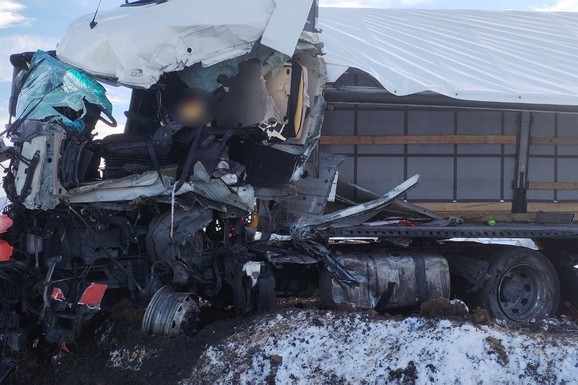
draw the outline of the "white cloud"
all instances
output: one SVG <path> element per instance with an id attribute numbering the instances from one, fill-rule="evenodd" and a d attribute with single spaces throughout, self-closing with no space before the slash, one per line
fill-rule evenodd
<path id="1" fill-rule="evenodd" d="M 560 12 L 569 11 L 574 12 L 578 12 L 578 0 L 557 0 L 555 4 L 551 6 L 538 7 L 536 10 L 541 11 L 552 11 L 556 12 L 556 11 Z"/>
<path id="2" fill-rule="evenodd" d="M 50 50 L 55 48 L 58 41 L 58 38 L 30 35 L 14 35 L 0 36 L 0 46 L 2 50 L 0 54 L 0 82 L 11 82 L 12 78 L 13 68 L 9 60 L 10 54 L 29 51 L 33 51 L 40 49 Z M 1 93 L 0 95 L 3 99 L 0 103 L 0 132 L 8 122 L 8 94 Z"/>
<path id="3" fill-rule="evenodd" d="M 128 88 L 120 86 L 113 86 L 104 84 L 105 90 L 106 88 L 107 97 L 113 105 L 119 105 L 128 106 L 131 96 L 131 90 Z"/>
<path id="4" fill-rule="evenodd" d="M 9 61 L 9 56 L 14 53 L 18 53 L 40 49 L 48 50 L 55 49 L 59 39 L 55 37 L 39 36 L 35 35 L 31 35 L 11 34 L 13 35 L 0 36 L 0 47 L 2 47 L 2 52 L 0 55 L 0 82 L 8 82 L 12 80 L 12 67 Z"/>
<path id="5" fill-rule="evenodd" d="M 27 24 L 28 20 L 21 12 L 25 7 L 24 5 L 20 3 L 13 0 L 0 0 L 0 29 L 5 28 L 11 27 L 17 25 Z"/>
<path id="6" fill-rule="evenodd" d="M 324 7 L 325 6 L 333 7 L 352 8 L 356 8 L 367 7 L 369 6 L 363 4 L 359 1 L 336 1 L 326 0 L 320 2 L 320 6 Z"/>
<path id="7" fill-rule="evenodd" d="M 9 121 L 8 106 L 8 99 L 7 99 L 0 101 L 0 132 L 4 130 L 6 125 Z"/>
<path id="8" fill-rule="evenodd" d="M 124 123 L 120 123 L 115 127 L 111 127 L 99 121 L 96 126 L 92 134 L 96 134 L 95 138 L 97 139 L 101 139 L 109 135 L 123 133 L 125 128 L 125 124 Z"/>
<path id="9" fill-rule="evenodd" d="M 423 4 L 428 4 L 436 2 L 436 0 L 402 0 L 400 1 L 401 5 L 411 7 Z"/>

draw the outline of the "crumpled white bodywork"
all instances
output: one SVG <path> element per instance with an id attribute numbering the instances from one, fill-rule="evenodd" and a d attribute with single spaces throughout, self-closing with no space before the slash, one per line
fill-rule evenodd
<path id="1" fill-rule="evenodd" d="M 124 7 L 99 12 L 96 17 L 96 26 L 91 30 L 90 25 L 93 15 L 87 15 L 78 19 L 69 26 L 57 48 L 57 56 L 62 61 L 85 70 L 94 75 L 116 79 L 119 83 L 134 87 L 147 88 L 156 83 L 163 73 L 178 71 L 199 62 L 205 67 L 248 53 L 259 39 L 265 45 L 288 56 L 292 56 L 311 7 L 312 0 L 216 0 L 206 1 L 170 0 L 165 3 Z"/>
<path id="2" fill-rule="evenodd" d="M 122 178 L 105 180 L 84 185 L 69 191 L 68 203 L 112 202 L 129 201 L 145 197 L 164 196 L 170 196 L 175 182 L 175 177 L 153 171 L 149 171 L 141 174 L 135 174 Z M 204 197 L 220 202 L 226 202 L 233 206 L 249 212 L 254 209 L 254 189 L 250 186 L 235 187 L 230 188 L 220 179 L 212 179 L 204 171 L 208 178 L 204 179 L 196 177 L 186 182 L 174 195 L 179 196 L 191 192 L 195 192 Z M 223 205 L 220 209 L 225 213 L 228 209 Z M 202 168 L 199 162 L 195 169 Z"/>

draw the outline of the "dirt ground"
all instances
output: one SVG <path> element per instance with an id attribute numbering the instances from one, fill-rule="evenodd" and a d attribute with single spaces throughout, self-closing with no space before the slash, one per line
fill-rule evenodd
<path id="1" fill-rule="evenodd" d="M 263 355 L 265 342 L 255 342 L 244 350 L 239 347 L 260 335 L 273 335 L 273 345 L 282 344 L 283 335 L 290 335 L 292 326 L 287 320 L 296 317 L 298 325 L 309 324 L 314 328 L 352 328 L 366 328 L 370 330 L 386 323 L 391 327 L 414 319 L 412 315 L 397 316 L 379 315 L 373 312 L 354 312 L 351 308 L 331 312 L 321 309 L 317 301 L 282 300 L 276 313 L 241 319 L 227 319 L 209 323 L 195 336 L 181 336 L 170 339 L 162 337 L 143 337 L 139 328 L 143 310 L 122 306 L 110 318 L 102 317 L 94 319 L 76 342 L 61 349 L 52 344 L 43 344 L 23 354 L 19 367 L 8 379 L 8 384 L 48 384 L 77 385 L 138 384 L 253 383 L 281 384 L 301 382 L 289 377 L 285 378 L 281 368 L 289 364 L 281 354 Z M 436 300 L 422 305 L 420 318 L 423 330 L 439 328 L 440 320 L 448 320 L 458 325 L 471 325 L 478 328 L 492 323 L 486 312 L 480 308 L 468 313 L 460 303 L 450 303 L 445 300 Z M 562 350 L 567 339 L 578 340 L 578 328 L 574 322 L 542 321 L 530 326 L 521 333 L 548 335 L 548 346 L 559 343 Z M 420 367 L 420 362 L 409 361 L 398 367 L 390 368 L 383 383 L 420 384 L 419 374 L 427 370 L 436 370 L 434 365 Z M 483 342 L 501 366 L 509 366 L 509 355 L 513 350 L 503 344 L 504 338 L 499 335 L 488 334 Z M 347 376 L 334 377 L 336 383 L 348 384 Z M 312 369 L 307 381 L 315 381 L 316 369 Z M 242 361 L 246 368 L 237 370 L 234 363 Z M 306 344 L 321 342 L 296 339 L 297 343 Z M 314 356 L 310 348 L 296 348 Z M 265 377 L 258 377 L 259 370 L 267 372 Z M 255 359 L 259 355 L 265 357 L 262 362 Z M 208 348 L 215 354 L 206 355 Z M 220 377 L 220 372 L 230 376 Z M 226 360 L 226 366 L 219 367 Z"/>
<path id="2" fill-rule="evenodd" d="M 100 385 L 117 384 L 121 385 L 158 383 L 167 384 L 177 384 L 193 367 L 207 344 L 218 342 L 235 333 L 235 328 L 248 320 L 236 319 L 217 321 L 206 326 L 194 337 L 183 335 L 177 338 L 153 337 L 145 337 L 141 332 L 141 321 L 144 310 L 119 307 L 120 311 L 109 318 L 102 317 L 92 320 L 76 343 L 66 345 L 66 351 L 53 344 L 44 344 L 37 349 L 27 352 L 21 364 L 9 380 L 8 384 L 29 385 Z"/>

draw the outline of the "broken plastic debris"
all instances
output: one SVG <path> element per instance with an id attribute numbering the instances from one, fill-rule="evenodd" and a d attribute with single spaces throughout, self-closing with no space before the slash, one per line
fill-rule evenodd
<path id="1" fill-rule="evenodd" d="M 56 287 L 54 287 L 50 296 L 50 298 L 54 300 L 63 302 L 65 299 L 64 295 L 61 289 Z"/>
<path id="2" fill-rule="evenodd" d="M 60 117 L 64 123 L 77 130 L 81 130 L 85 128 L 70 117 L 61 113 L 62 108 L 68 108 L 84 116 L 87 112 L 87 102 L 98 107 L 110 119 L 112 115 L 112 104 L 106 97 L 106 90 L 95 80 L 85 72 L 69 66 L 59 61 L 44 51 L 39 50 L 32 58 L 29 70 L 20 74 L 22 83 L 21 90 L 19 94 L 16 109 L 16 117 L 26 116 L 28 119 L 41 120 L 52 117 Z"/>
<path id="3" fill-rule="evenodd" d="M 286 136 L 284 134 L 285 129 L 286 125 L 278 122 L 270 122 L 268 123 L 262 123 L 258 126 L 262 131 L 266 133 L 270 142 L 283 142 L 287 140 Z"/>

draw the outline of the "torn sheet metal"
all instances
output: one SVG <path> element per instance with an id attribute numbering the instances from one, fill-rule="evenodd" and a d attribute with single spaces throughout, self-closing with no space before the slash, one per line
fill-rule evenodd
<path id="1" fill-rule="evenodd" d="M 143 5 L 117 8 L 112 10 L 98 12 L 95 27 L 91 29 L 90 24 L 94 14 L 87 15 L 77 20 L 70 25 L 57 48 L 57 55 L 60 60 L 99 76 L 115 79 L 120 83 L 130 86 L 147 88 L 156 83 L 163 73 L 178 71 L 197 63 L 207 67 L 250 52 L 256 42 L 263 37 L 263 43 L 288 56 L 292 56 L 312 5 L 312 0 L 214 0 L 210 2 L 192 2 L 188 0 L 172 0 Z"/>
<path id="2" fill-rule="evenodd" d="M 319 22 L 328 70 L 329 81 L 334 81 L 350 67 L 357 68 L 370 74 L 391 94 L 401 96 L 430 91 L 456 99 L 476 101 L 557 105 L 578 105 L 578 73 L 575 66 L 578 61 L 578 13 L 496 11 L 371 9 L 320 8 Z"/>
<path id="3" fill-rule="evenodd" d="M 69 191 L 69 203 L 76 203 L 103 202 L 128 201 L 136 199 L 140 197 L 151 197 L 159 195 L 170 195 L 171 189 L 164 186 L 171 186 L 175 179 L 163 174 L 164 184 L 156 171 L 150 171 L 140 174 L 130 175 L 126 177 L 118 179 L 105 180 L 100 182 L 91 183 Z M 176 195 L 178 195 L 193 191 L 193 187 L 186 182 L 179 190 Z"/>
<path id="4" fill-rule="evenodd" d="M 255 196 L 253 188 L 249 185 L 233 187 L 228 186 L 222 179 L 212 179 L 207 172 L 201 163 L 197 162 L 194 168 L 194 174 L 192 178 L 192 183 L 194 187 L 194 192 L 202 197 L 211 201 L 224 203 L 241 209 L 245 211 L 250 212 L 254 210 L 254 204 Z M 226 210 L 223 206 L 222 210 Z"/>
<path id="5" fill-rule="evenodd" d="M 330 226 L 334 227 L 353 226 L 361 223 L 375 215 L 381 210 L 397 198 L 406 193 L 418 184 L 420 176 L 416 175 L 410 178 L 381 197 L 377 199 L 368 202 L 331 213 L 319 216 L 302 217 L 294 227 L 296 229 L 301 229 L 307 227 L 313 227 L 319 229 L 325 229 Z"/>
<path id="6" fill-rule="evenodd" d="M 303 217 L 292 226 L 291 233 L 294 242 L 296 246 L 310 254 L 318 257 L 324 264 L 326 269 L 330 276 L 340 281 L 348 283 L 358 284 L 359 282 L 333 254 L 326 246 L 319 241 L 320 238 L 318 230 L 330 227 L 338 227 L 353 226 L 359 224 L 375 215 L 394 200 L 414 187 L 418 184 L 420 176 L 415 175 L 396 187 L 386 194 L 378 199 L 331 213 L 319 216 L 309 216 Z"/>

